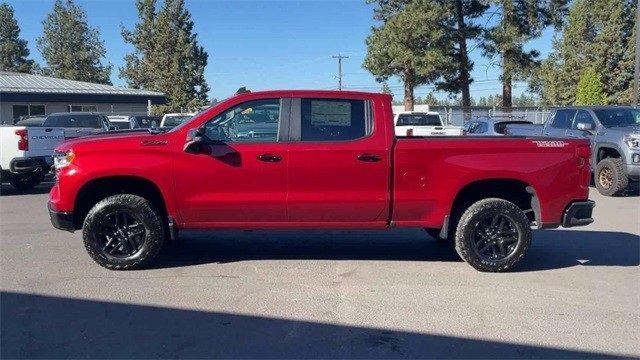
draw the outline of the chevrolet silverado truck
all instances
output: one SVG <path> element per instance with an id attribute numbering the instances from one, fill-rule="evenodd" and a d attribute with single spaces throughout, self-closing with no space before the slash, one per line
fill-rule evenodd
<path id="1" fill-rule="evenodd" d="M 592 154 L 591 162 L 594 175 L 594 182 L 598 191 L 605 196 L 617 196 L 623 194 L 626 190 L 630 181 L 640 181 L 640 110 L 629 106 L 595 106 L 591 107 L 576 107 L 560 108 L 553 111 L 545 125 L 507 125 L 507 133 L 514 135 L 561 137 L 590 139 Z"/>
<path id="2" fill-rule="evenodd" d="M 0 175 L 2 182 L 8 182 L 15 188 L 22 191 L 29 190 L 38 185 L 51 170 L 53 159 L 53 153 L 56 146 L 63 142 L 65 138 L 63 129 L 34 126 L 0 126 Z"/>
<path id="3" fill-rule="evenodd" d="M 588 140 L 511 137 L 395 137 L 391 96 L 364 92 L 299 90 L 287 91 L 246 92 L 227 99 L 166 132 L 155 129 L 143 132 L 109 133 L 71 140 L 58 146 L 55 158 L 56 182 L 51 190 L 48 207 L 53 227 L 69 231 L 81 230 L 86 250 L 97 263 L 109 269 L 136 269 L 151 263 L 165 242 L 176 239 L 182 229 L 386 229 L 396 227 L 420 227 L 444 241 L 451 241 L 462 258 L 477 270 L 497 272 L 511 269 L 522 260 L 532 240 L 532 229 L 589 225 L 594 202 L 588 200 L 590 173 Z M 246 114 L 259 113 L 276 120 L 277 131 L 258 136 L 244 136 L 235 130 L 241 122 L 245 132 L 250 130 Z"/>

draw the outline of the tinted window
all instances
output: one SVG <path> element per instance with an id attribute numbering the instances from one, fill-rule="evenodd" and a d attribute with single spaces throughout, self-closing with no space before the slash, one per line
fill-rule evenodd
<path id="1" fill-rule="evenodd" d="M 370 125 L 370 121 L 364 100 L 322 99 L 301 99 L 301 141 L 338 141 L 358 139 L 367 135 Z"/>
<path id="2" fill-rule="evenodd" d="M 528 121 L 506 121 L 504 122 L 499 122 L 494 124 L 494 130 L 496 133 L 505 134 L 507 125 L 516 124 L 532 124 L 532 122 Z"/>
<path id="3" fill-rule="evenodd" d="M 486 122 L 475 122 L 470 125 L 469 130 L 468 132 L 474 134 L 479 134 L 486 133 L 488 129 L 488 126 Z"/>
<path id="4" fill-rule="evenodd" d="M 116 130 L 130 129 L 131 127 L 131 123 L 128 121 L 110 121 L 110 125 Z"/>
<path id="5" fill-rule="evenodd" d="M 135 126 L 141 128 L 146 128 L 155 127 L 159 126 L 161 119 L 160 117 L 154 116 L 138 116 L 134 117 Z"/>
<path id="6" fill-rule="evenodd" d="M 64 115 L 55 115 L 47 117 L 44 124 L 45 127 L 57 127 L 80 128 L 102 128 L 102 120 L 99 115 L 85 114 L 66 114 Z"/>
<path id="7" fill-rule="evenodd" d="M 168 127 L 175 127 L 179 125 L 192 118 L 192 116 L 188 115 L 177 115 L 173 116 L 167 116 L 165 119 L 163 126 Z"/>
<path id="8" fill-rule="evenodd" d="M 205 134 L 209 139 L 228 142 L 276 142 L 278 138 L 278 129 L 280 114 L 280 99 L 266 99 L 246 102 L 233 107 L 227 110 L 210 120 L 205 125 Z"/>
<path id="9" fill-rule="evenodd" d="M 591 124 L 595 129 L 595 123 L 588 112 L 584 110 L 579 110 L 576 115 L 572 128 L 577 130 L 577 124 L 580 123 L 584 123 Z"/>
<path id="10" fill-rule="evenodd" d="M 441 126 L 441 122 L 439 116 L 434 114 L 399 114 L 396 126 Z"/>
<path id="11" fill-rule="evenodd" d="M 557 110 L 553 118 L 552 127 L 562 129 L 570 129 L 576 110 L 574 109 L 563 109 L 561 110 Z"/>
<path id="12" fill-rule="evenodd" d="M 593 110 L 601 124 L 607 127 L 623 126 L 636 125 L 640 124 L 640 110 L 631 108 L 613 108 L 609 109 L 599 109 Z"/>

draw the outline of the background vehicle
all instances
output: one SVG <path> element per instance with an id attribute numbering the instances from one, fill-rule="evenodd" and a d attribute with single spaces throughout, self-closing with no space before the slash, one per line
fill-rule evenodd
<path id="1" fill-rule="evenodd" d="M 26 116 L 20 119 L 15 125 L 20 126 L 43 126 L 44 121 L 46 117 L 38 115 L 33 115 L 35 116 Z"/>
<path id="2" fill-rule="evenodd" d="M 50 192 L 49 211 L 54 227 L 71 231 L 82 229 L 85 247 L 95 262 L 109 269 L 129 269 L 144 266 L 157 255 L 165 239 L 175 238 L 177 229 L 285 229 L 298 228 L 350 229 L 404 227 L 422 227 L 439 237 L 453 242 L 460 257 L 480 271 L 504 271 L 512 268 L 523 258 L 531 241 L 531 225 L 541 228 L 581 226 L 591 223 L 593 202 L 589 201 L 589 141 L 510 138 L 430 137 L 395 137 L 390 95 L 343 91 L 290 91 L 243 93 L 222 102 L 168 132 L 115 132 L 68 141 L 56 148 L 57 182 Z M 235 130 L 239 124 L 260 127 L 262 122 L 245 123 L 242 114 L 261 114 L 277 121 L 278 132 L 260 137 L 248 137 Z"/>
<path id="3" fill-rule="evenodd" d="M 520 124 L 532 124 L 531 121 L 510 117 L 478 117 L 467 122 L 463 127 L 463 132 L 470 135 L 493 136 L 501 136 L 505 135 L 507 125 Z"/>
<path id="4" fill-rule="evenodd" d="M 614 196 L 622 194 L 628 186 L 629 180 L 639 181 L 640 177 L 640 110 L 632 107 L 601 106 L 603 107 L 573 107 L 556 109 L 544 125 L 508 125 L 508 134 L 519 135 L 530 135 L 587 139 L 591 141 L 592 153 L 591 163 L 594 171 L 594 180 L 596 187 L 601 194 L 609 196 Z"/>
<path id="5" fill-rule="evenodd" d="M 462 129 L 459 127 L 444 125 L 439 113 L 430 111 L 422 112 L 409 111 L 407 112 L 400 112 L 395 114 L 394 122 L 395 126 L 395 132 L 396 136 L 457 136 L 462 135 Z"/>
<path id="6" fill-rule="evenodd" d="M 56 113 L 48 115 L 43 125 L 45 127 L 63 128 L 65 136 L 68 139 L 97 133 L 110 130 L 111 129 L 109 121 L 106 116 L 97 113 L 85 112 L 71 112 L 69 113 Z"/>
<path id="7" fill-rule="evenodd" d="M 21 126 L 0 126 L 0 175 L 3 182 L 8 182 L 19 190 L 28 190 L 38 185 L 50 171 L 52 164 L 53 149 L 64 140 L 64 131 L 60 129 L 46 128 L 38 126 L 31 127 Z"/>
<path id="8" fill-rule="evenodd" d="M 130 119 L 134 124 L 134 128 L 147 128 L 158 127 L 161 122 L 161 116 L 143 115 L 135 115 L 130 117 Z"/>
<path id="9" fill-rule="evenodd" d="M 131 121 L 131 117 L 130 116 L 118 115 L 111 115 L 107 116 L 109 122 L 113 130 L 122 130 L 131 129 L 135 128 L 135 123 Z"/>
<path id="10" fill-rule="evenodd" d="M 160 125 L 161 128 L 172 128 L 179 125 L 193 117 L 196 113 L 168 113 L 163 116 Z"/>

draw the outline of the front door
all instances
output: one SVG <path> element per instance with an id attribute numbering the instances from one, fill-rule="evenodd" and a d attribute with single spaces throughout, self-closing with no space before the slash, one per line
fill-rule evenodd
<path id="1" fill-rule="evenodd" d="M 582 110 L 578 110 L 575 116 L 571 127 L 566 133 L 567 137 L 576 138 L 591 138 L 591 134 L 589 131 L 579 130 L 577 127 L 579 123 L 591 124 L 592 128 L 594 132 L 596 128 L 595 122 L 591 116 L 588 111 L 580 109 Z"/>
<path id="2" fill-rule="evenodd" d="M 288 154 L 288 182 L 289 186 L 287 206 L 290 221 L 300 224 L 332 224 L 349 227 L 361 225 L 370 226 L 375 222 L 385 224 L 389 203 L 390 153 L 384 128 L 373 130 L 374 118 L 372 101 L 362 99 L 338 98 L 303 98 L 292 100 L 290 139 Z"/>
<path id="3" fill-rule="evenodd" d="M 544 135 L 552 137 L 556 137 L 561 138 L 566 136 L 566 131 L 570 129 L 574 117 L 576 113 L 576 109 L 561 109 L 556 111 L 549 125 L 545 127 L 545 131 Z"/>
<path id="4" fill-rule="evenodd" d="M 246 224 L 250 227 L 269 223 L 286 221 L 286 143 L 282 141 L 282 128 L 288 126 L 289 106 L 289 99 L 264 99 L 248 101 L 234 106 L 211 119 L 204 126 L 208 144 L 205 154 L 180 153 L 175 162 L 175 178 L 181 217 L 186 221 L 188 227 L 199 227 L 232 226 L 236 223 Z"/>

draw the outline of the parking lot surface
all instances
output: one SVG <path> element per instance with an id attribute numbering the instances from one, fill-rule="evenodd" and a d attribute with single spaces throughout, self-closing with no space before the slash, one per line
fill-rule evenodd
<path id="1" fill-rule="evenodd" d="M 334 357 L 383 358 L 450 357 L 481 358 L 493 357 L 590 358 L 640 356 L 640 200 L 637 190 L 622 198 L 605 198 L 592 189 L 590 197 L 596 201 L 595 223 L 583 228 L 535 231 L 533 247 L 515 272 L 499 274 L 479 273 L 460 260 L 452 248 L 437 243 L 418 228 L 363 232 L 317 231 L 191 232 L 181 234 L 181 241 L 168 246 L 152 270 L 111 272 L 93 263 L 83 248 L 80 233 L 66 233 L 52 229 L 46 210 L 48 185 L 41 185 L 29 194 L 18 194 L 5 184 L 0 199 L 1 357 L 147 358 L 162 357 Z"/>

